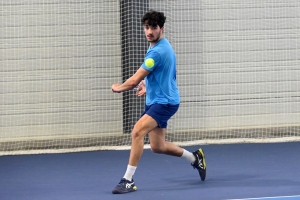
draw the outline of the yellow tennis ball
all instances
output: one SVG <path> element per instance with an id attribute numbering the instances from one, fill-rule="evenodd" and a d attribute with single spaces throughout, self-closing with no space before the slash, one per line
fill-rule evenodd
<path id="1" fill-rule="evenodd" d="M 146 58 L 145 64 L 148 68 L 152 68 L 153 67 L 155 63 L 153 59 L 152 58 L 148 58 L 147 60 Z"/>

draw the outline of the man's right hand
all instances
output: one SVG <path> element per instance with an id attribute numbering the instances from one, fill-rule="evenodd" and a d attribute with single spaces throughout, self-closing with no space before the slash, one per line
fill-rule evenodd
<path id="1" fill-rule="evenodd" d="M 142 81 L 141 82 L 137 87 L 137 90 L 136 95 L 140 97 L 144 95 L 145 93 L 146 95 L 146 88 L 144 80 Z"/>

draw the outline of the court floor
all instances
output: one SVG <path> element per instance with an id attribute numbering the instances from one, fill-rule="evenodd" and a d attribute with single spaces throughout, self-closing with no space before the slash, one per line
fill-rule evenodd
<path id="1" fill-rule="evenodd" d="M 201 181 L 198 174 L 185 159 L 152 153 L 149 149 L 145 149 L 143 156 L 134 177 L 138 190 L 132 193 L 120 195 L 113 195 L 111 191 L 121 179 L 126 169 L 129 154 L 129 150 L 113 151 L 102 151 L 56 154 L 0 156 L 0 200 L 7 200 L 124 200 L 131 199 L 146 200 L 218 200 L 241 199 L 277 199 L 291 200 L 300 199 L 300 142 L 283 143 L 243 144 L 204 145 L 200 147 L 204 149 L 207 161 L 207 177 L 205 181 Z M 188 146 L 187 150 L 193 151 L 201 146 Z"/>
<path id="2" fill-rule="evenodd" d="M 296 195 L 294 196 L 285 196 L 269 197 L 254 198 L 240 199 L 230 199 L 233 200 L 269 200 L 267 199 L 271 200 L 273 199 L 274 200 L 293 200 L 300 199 L 300 195 Z"/>

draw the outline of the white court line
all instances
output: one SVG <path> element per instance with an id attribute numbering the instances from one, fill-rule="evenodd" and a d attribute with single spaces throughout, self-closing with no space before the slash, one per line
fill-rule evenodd
<path id="1" fill-rule="evenodd" d="M 293 196 L 285 196 L 269 197 L 265 197 L 253 198 L 237 199 L 227 199 L 230 200 L 256 200 L 271 199 L 300 199 L 300 195 L 297 195 Z"/>

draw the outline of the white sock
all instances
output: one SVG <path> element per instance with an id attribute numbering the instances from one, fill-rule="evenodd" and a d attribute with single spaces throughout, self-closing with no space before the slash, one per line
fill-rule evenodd
<path id="1" fill-rule="evenodd" d="M 196 159 L 194 155 L 192 155 L 194 154 L 184 149 L 182 150 L 184 150 L 182 156 L 180 157 L 186 158 L 190 163 L 194 163 Z"/>
<path id="2" fill-rule="evenodd" d="M 127 168 L 126 172 L 123 178 L 127 179 L 127 180 L 131 181 L 137 167 L 135 166 L 128 165 Z"/>

